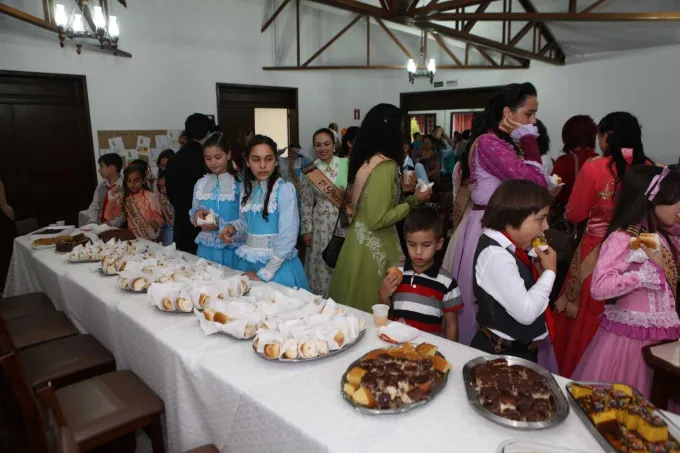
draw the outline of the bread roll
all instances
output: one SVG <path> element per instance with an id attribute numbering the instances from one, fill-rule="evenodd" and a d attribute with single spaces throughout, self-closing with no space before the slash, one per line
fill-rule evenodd
<path id="1" fill-rule="evenodd" d="M 127 263 L 126 261 L 123 261 L 120 265 L 118 269 L 120 271 L 124 271 L 126 267 Z"/>
<path id="2" fill-rule="evenodd" d="M 401 281 L 403 277 L 403 273 L 402 272 L 399 268 L 395 267 L 388 268 L 387 275 L 393 275 L 399 279 L 399 281 Z"/>
<path id="3" fill-rule="evenodd" d="M 304 358 L 312 358 L 317 356 L 318 354 L 317 344 L 315 339 L 308 339 L 302 343 L 301 348 L 300 346 L 301 353 Z"/>
<path id="4" fill-rule="evenodd" d="M 329 349 L 328 342 L 324 339 L 317 339 L 316 342 L 317 343 L 317 347 L 318 355 L 326 355 L 329 353 Z"/>
<path id="5" fill-rule="evenodd" d="M 181 311 L 186 313 L 188 312 L 192 312 L 193 310 L 193 302 L 189 299 L 184 298 L 180 298 L 179 301 L 178 306 L 177 308 Z"/>
<path id="6" fill-rule="evenodd" d="M 344 335 L 342 331 L 338 331 L 333 338 L 336 342 L 338 345 L 341 349 L 344 344 L 345 339 Z"/>
<path id="7" fill-rule="evenodd" d="M 223 324 L 227 324 L 230 320 L 230 318 L 224 313 L 220 312 L 216 312 L 213 318 L 214 322 L 217 322 Z"/>
<path id="8" fill-rule="evenodd" d="M 299 354 L 298 349 L 297 343 L 293 340 L 294 341 L 287 341 L 286 344 L 286 348 L 283 355 L 286 359 L 291 359 L 289 360 L 297 359 Z"/>
<path id="9" fill-rule="evenodd" d="M 352 395 L 352 399 L 361 405 L 370 408 L 375 407 L 376 403 L 375 399 L 372 393 L 367 387 L 361 387 L 355 391 Z"/>
<path id="10" fill-rule="evenodd" d="M 111 265 L 104 271 L 108 274 L 114 274 L 116 273 L 116 269 L 114 265 Z"/>
<path id="11" fill-rule="evenodd" d="M 640 249 L 640 245 L 644 244 L 644 245 L 652 250 L 659 250 L 659 238 L 657 233 L 641 233 L 637 238 L 631 239 L 631 248 L 634 250 Z"/>
<path id="12" fill-rule="evenodd" d="M 165 310 L 170 311 L 174 311 L 174 307 L 173 303 L 171 299 L 166 297 L 162 301 L 162 305 Z"/>
<path id="13" fill-rule="evenodd" d="M 245 328 L 244 331 L 244 336 L 245 338 L 249 338 L 255 335 L 256 333 L 256 327 L 253 325 L 249 323 L 247 323 Z"/>
<path id="14" fill-rule="evenodd" d="M 347 382 L 351 382 L 350 383 L 359 385 L 360 384 L 363 377 L 367 372 L 368 371 L 364 369 L 359 367 L 353 367 L 347 374 L 346 378 Z"/>
<path id="15" fill-rule="evenodd" d="M 129 289 L 130 285 L 130 283 L 129 279 L 125 278 L 122 278 L 120 281 L 120 287 L 124 289 Z"/>
<path id="16" fill-rule="evenodd" d="M 205 309 L 203 312 L 204 318 L 209 321 L 213 321 L 214 320 L 214 316 L 216 313 L 214 310 L 210 309 Z"/>
<path id="17" fill-rule="evenodd" d="M 201 308 L 205 308 L 205 307 L 210 305 L 211 298 L 209 295 L 205 294 L 201 293 L 203 294 L 200 294 L 198 303 Z"/>
<path id="18" fill-rule="evenodd" d="M 534 248 L 548 245 L 547 239 L 542 235 L 540 235 L 532 240 L 531 245 Z"/>
<path id="19" fill-rule="evenodd" d="M 275 341 L 275 342 L 268 344 L 264 346 L 264 354 L 266 357 L 274 359 L 275 358 L 279 358 L 281 345 L 280 343 Z"/>
<path id="20" fill-rule="evenodd" d="M 146 279 L 142 278 L 137 278 L 132 282 L 131 286 L 134 291 L 142 291 L 147 288 L 147 283 Z"/>

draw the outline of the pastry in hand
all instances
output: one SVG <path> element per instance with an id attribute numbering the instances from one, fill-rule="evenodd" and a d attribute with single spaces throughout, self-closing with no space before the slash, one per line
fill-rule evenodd
<path id="1" fill-rule="evenodd" d="M 534 248 L 541 247 L 546 247 L 548 246 L 548 242 L 545 236 L 544 235 L 540 235 L 532 240 L 531 245 Z"/>
<path id="2" fill-rule="evenodd" d="M 644 245 L 650 249 L 655 251 L 659 249 L 659 237 L 657 233 L 642 233 L 636 238 L 631 238 L 631 249 L 635 250 L 639 249 L 641 245 Z"/>
<path id="3" fill-rule="evenodd" d="M 562 179 L 559 175 L 555 174 L 554 174 L 550 176 L 550 181 L 556 186 L 561 184 L 562 183 Z"/>
<path id="4" fill-rule="evenodd" d="M 402 272 L 399 268 L 395 267 L 388 268 L 387 275 L 393 275 L 400 281 L 401 281 L 403 277 L 403 273 Z"/>

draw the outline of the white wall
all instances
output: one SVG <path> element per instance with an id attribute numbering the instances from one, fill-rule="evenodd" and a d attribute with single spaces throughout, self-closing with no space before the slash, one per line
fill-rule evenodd
<path id="1" fill-rule="evenodd" d="M 534 62 L 528 70 L 488 70 L 465 71 L 443 70 L 437 72 L 435 80 L 458 79 L 458 88 L 466 88 L 501 85 L 514 82 L 530 81 L 536 85 L 539 95 L 539 108 L 538 117 L 547 125 L 552 142 L 552 156 L 558 156 L 562 145 L 561 130 L 565 121 L 575 114 L 588 114 L 597 120 L 609 112 L 621 110 L 628 111 L 636 115 L 642 125 L 646 153 L 657 160 L 667 163 L 675 163 L 680 155 L 680 148 L 676 131 L 677 111 L 680 104 L 680 90 L 677 85 L 680 68 L 680 46 L 669 46 L 589 58 L 589 62 L 573 62 L 561 67 Z M 419 80 L 413 86 L 400 74 L 390 75 L 391 86 L 383 88 L 387 98 L 398 102 L 399 92 L 433 90 L 427 81 Z"/>
<path id="2" fill-rule="evenodd" d="M 288 109 L 264 108 L 256 108 L 254 112 L 255 122 L 255 133 L 270 136 L 280 149 L 286 148 L 290 142 L 288 132 Z"/>
<path id="3" fill-rule="evenodd" d="M 64 50 L 59 48 L 57 35 L 0 14 L 0 69 L 52 73 L 80 74 L 86 76 L 95 149 L 98 149 L 96 131 L 115 129 L 181 129 L 186 117 L 193 112 L 216 113 L 216 82 L 269 85 L 299 88 L 299 117 L 301 145 L 311 149 L 312 133 L 335 120 L 341 128 L 361 124 L 353 119 L 353 109 L 360 108 L 363 117 L 369 108 L 382 100 L 382 83 L 375 73 L 368 71 L 344 71 L 266 72 L 261 67 L 274 65 L 279 47 L 286 47 L 295 55 L 295 42 L 277 41 L 272 32 L 260 33 L 261 24 L 271 13 L 271 2 L 262 0 L 203 0 L 199 2 L 179 0 L 146 0 L 130 2 L 127 11 L 115 1 L 110 3 L 119 19 L 121 34 L 121 48 L 133 54 L 132 59 L 121 58 L 87 49 L 77 56 L 74 45 L 69 42 Z M 11 0 L 3 2 L 41 16 L 40 2 L 36 0 Z M 304 50 L 303 57 L 310 57 L 324 38 L 311 36 L 312 31 L 308 30 L 303 35 Z M 331 14 L 329 20 L 321 25 L 327 32 L 331 26 L 342 28 L 348 21 Z M 303 23 L 311 27 L 316 23 L 305 15 Z M 284 26 L 277 21 L 277 33 Z M 287 8 L 294 12 L 293 2 Z"/>

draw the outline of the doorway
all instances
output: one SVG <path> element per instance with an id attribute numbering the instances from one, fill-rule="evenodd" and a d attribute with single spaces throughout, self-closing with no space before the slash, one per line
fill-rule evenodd
<path id="1" fill-rule="evenodd" d="M 291 143 L 299 143 L 298 110 L 298 88 L 244 85 L 217 83 L 217 109 L 218 123 L 234 149 L 243 152 L 245 147 L 245 136 L 250 132 L 260 133 L 271 137 L 276 142 L 279 149 L 285 148 Z"/>
<path id="2" fill-rule="evenodd" d="M 89 206 L 97 181 L 85 76 L 0 71 L 0 168 L 0 178 L 4 185 L 9 205 L 13 207 L 17 220 L 36 219 L 38 225 L 43 226 L 62 219 L 68 224 L 77 225 L 79 211 Z M 12 244 L 3 239 L 0 254 L 0 286 L 4 286 L 6 267 L 11 255 Z M 0 213 L 0 238 L 13 237 L 14 226 L 4 214 Z"/>

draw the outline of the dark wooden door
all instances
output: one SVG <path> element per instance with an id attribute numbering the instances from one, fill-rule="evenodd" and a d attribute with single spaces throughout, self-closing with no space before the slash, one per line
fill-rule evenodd
<path id="1" fill-rule="evenodd" d="M 77 225 L 79 211 L 88 208 L 97 181 L 85 77 L 79 76 L 27 73 L 0 71 L 0 178 L 3 182 L 9 203 L 13 208 L 18 220 L 35 218 L 39 226 L 61 220 Z M 11 239 L 14 235 L 14 226 L 4 214 L 0 213 L 0 237 L 10 240 L 0 243 L 0 288 L 4 287 L 6 267 L 11 257 Z"/>
<path id="2" fill-rule="evenodd" d="M 297 88 L 292 88 L 227 84 L 217 83 L 217 100 L 218 122 L 222 130 L 232 143 L 237 143 L 239 135 L 245 131 L 254 130 L 255 108 L 283 108 L 288 109 L 289 121 L 289 140 L 293 143 L 299 143 L 298 110 L 298 93 Z M 289 143 L 277 145 L 281 148 L 287 147 Z"/>
<path id="3" fill-rule="evenodd" d="M 67 76 L 43 74 L 0 72 L 0 132 L 3 144 L 0 148 L 0 177 L 4 182 L 9 202 L 16 211 L 18 219 L 34 217 L 41 226 L 61 219 L 70 224 L 77 224 L 78 212 L 89 205 L 97 180 L 85 80 L 83 76 Z M 7 142 L 5 136 L 12 136 Z"/>

